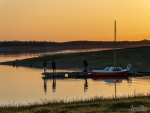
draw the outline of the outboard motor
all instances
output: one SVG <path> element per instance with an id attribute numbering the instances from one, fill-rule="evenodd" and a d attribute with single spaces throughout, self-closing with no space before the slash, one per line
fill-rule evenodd
<path id="1" fill-rule="evenodd" d="M 130 65 L 132 64 L 128 64 L 127 66 L 127 70 L 130 70 L 132 66 Z"/>

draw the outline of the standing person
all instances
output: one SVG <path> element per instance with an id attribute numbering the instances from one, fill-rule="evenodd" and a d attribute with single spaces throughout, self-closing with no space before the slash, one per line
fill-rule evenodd
<path id="1" fill-rule="evenodd" d="M 88 64 L 86 60 L 83 61 L 84 66 L 84 70 L 82 71 L 87 72 L 87 70 Z"/>
<path id="2" fill-rule="evenodd" d="M 45 60 L 43 63 L 44 68 L 44 72 L 46 72 L 46 64 L 47 64 Z"/>
<path id="3" fill-rule="evenodd" d="M 54 70 L 56 74 L 56 66 L 54 60 L 53 60 L 52 64 L 53 72 L 54 74 Z"/>

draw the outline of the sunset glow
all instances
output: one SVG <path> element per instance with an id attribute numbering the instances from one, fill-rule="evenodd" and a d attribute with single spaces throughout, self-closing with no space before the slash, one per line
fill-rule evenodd
<path id="1" fill-rule="evenodd" d="M 116 19 L 117 25 L 117 41 L 136 41 L 146 39 L 150 40 L 150 14 L 149 16 L 150 6 L 149 8 L 150 0 L 93 0 L 95 1 L 87 0 L 0 0 L 0 41 L 8 40 L 10 41 L 14 40 L 27 41 L 25 40 L 34 41 L 32 40 L 41 41 L 53 41 L 60 42 L 80 40 L 99 41 L 110 41 L 114 40 L 114 22 Z"/>

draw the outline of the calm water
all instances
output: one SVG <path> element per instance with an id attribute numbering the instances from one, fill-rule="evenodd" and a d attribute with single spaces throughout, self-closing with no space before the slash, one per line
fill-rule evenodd
<path id="1" fill-rule="evenodd" d="M 29 58 L 43 56 L 51 55 L 60 54 L 68 54 L 72 53 L 85 52 L 99 51 L 104 50 L 109 50 L 114 48 L 97 48 L 95 49 L 84 49 L 70 50 L 55 51 L 53 52 L 42 52 L 44 53 L 40 52 L 33 52 L 27 53 L 29 52 L 19 53 L 0 53 L 0 62 L 9 61 L 15 60 L 18 59 L 18 60 L 21 59 Z"/>
<path id="2" fill-rule="evenodd" d="M 145 93 L 143 94 L 149 93 L 150 87 L 149 82 L 150 84 L 150 78 L 136 78 L 114 79 L 96 79 L 88 78 L 86 79 L 82 78 L 78 79 L 70 78 L 56 78 L 56 85 L 57 86 L 53 87 L 53 80 L 52 78 L 48 79 L 43 79 L 43 75 L 40 74 L 43 72 L 43 69 L 39 69 L 22 67 L 16 67 L 0 65 L 0 72 L 1 70 L 0 79 L 0 104 L 13 103 L 13 102 L 18 103 L 22 102 L 23 103 L 39 101 L 41 99 L 39 98 L 52 100 L 55 99 L 65 99 L 88 98 L 93 97 L 97 95 L 101 96 L 110 96 L 115 95 L 120 96 L 127 95 L 131 95 L 135 93 Z M 2 55 L 4 56 L 0 56 L 1 61 L 5 61 L 14 59 L 27 58 L 28 56 L 12 56 Z M 59 71 L 68 71 L 72 72 L 73 71 L 78 71 L 76 70 L 56 70 Z M 115 84 L 116 86 L 116 93 L 115 92 Z M 47 71 L 51 71 L 53 70 L 49 70 Z"/>

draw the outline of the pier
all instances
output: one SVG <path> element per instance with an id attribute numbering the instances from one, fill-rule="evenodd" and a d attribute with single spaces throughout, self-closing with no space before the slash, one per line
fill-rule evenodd
<path id="1" fill-rule="evenodd" d="M 44 77 L 54 77 L 52 76 L 59 77 L 63 77 L 67 76 L 68 78 L 81 77 L 90 77 L 91 76 L 91 72 L 55 72 L 57 73 L 49 72 L 44 72 L 41 74 L 46 76 Z"/>
<path id="2" fill-rule="evenodd" d="M 67 75 L 68 78 L 72 78 L 81 77 L 82 78 L 87 77 L 91 77 L 91 73 L 93 72 L 55 72 L 57 73 L 50 72 L 44 72 L 41 74 L 46 76 L 44 77 L 54 77 L 52 76 L 57 77 L 66 77 Z M 128 73 L 128 77 L 134 77 L 143 76 L 150 75 L 150 73 Z"/>

